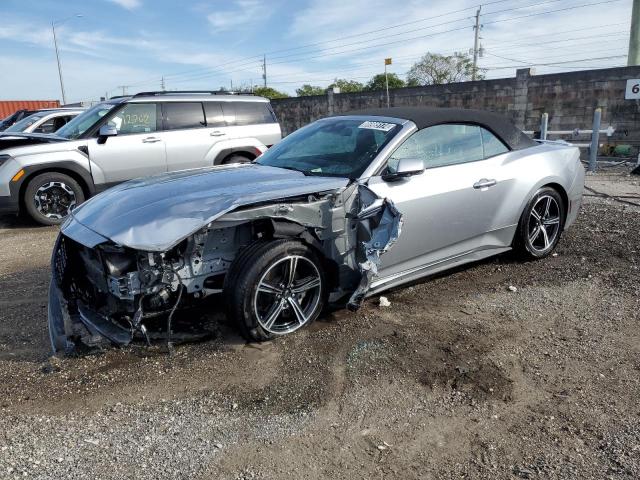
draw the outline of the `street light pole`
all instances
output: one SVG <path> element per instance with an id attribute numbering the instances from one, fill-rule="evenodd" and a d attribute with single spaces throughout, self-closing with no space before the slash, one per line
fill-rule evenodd
<path id="1" fill-rule="evenodd" d="M 60 85 L 62 97 L 62 104 L 64 105 L 67 103 L 63 79 L 62 70 L 59 51 L 56 34 L 55 26 L 67 21 L 73 18 L 79 18 L 83 16 L 80 13 L 75 15 L 61 20 L 51 22 L 56 57 L 59 76 Z"/>
<path id="2" fill-rule="evenodd" d="M 55 29 L 55 22 L 52 22 L 52 28 L 56 57 L 59 76 L 60 85 L 62 96 L 62 101 L 63 105 L 67 104 L 63 80 L 61 65 L 58 46 L 57 41 Z"/>

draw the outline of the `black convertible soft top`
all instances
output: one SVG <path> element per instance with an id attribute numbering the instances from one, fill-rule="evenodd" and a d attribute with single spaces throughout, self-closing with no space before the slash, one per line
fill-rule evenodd
<path id="1" fill-rule="evenodd" d="M 513 125 L 509 119 L 501 115 L 481 110 L 444 108 L 416 107 L 393 107 L 389 108 L 376 108 L 351 111 L 338 114 L 338 116 L 357 115 L 387 117 L 409 120 L 415 123 L 417 127 L 421 129 L 440 124 L 455 123 L 475 124 L 485 127 L 496 135 L 512 150 L 518 150 L 537 145 L 538 144 Z"/>

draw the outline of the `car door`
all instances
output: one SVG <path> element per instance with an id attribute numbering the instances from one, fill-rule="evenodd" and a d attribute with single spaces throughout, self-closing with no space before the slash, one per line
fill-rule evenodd
<path id="1" fill-rule="evenodd" d="M 401 158 L 421 158 L 426 169 L 422 174 L 387 182 L 381 175 L 371 178 L 368 185 L 377 195 L 391 199 L 403 216 L 402 233 L 393 248 L 383 256 L 380 276 L 384 277 L 452 259 L 480 249 L 503 246 L 505 240 L 491 234 L 498 224 L 500 203 L 509 187 L 509 182 L 500 177 L 500 167 L 509 149 L 493 135 L 477 125 L 447 124 L 430 127 L 416 132 L 401 145 L 390 157 L 387 168 L 391 172 Z M 485 152 L 483 139 L 487 134 L 497 142 Z"/>
<path id="2" fill-rule="evenodd" d="M 169 171 L 179 170 L 209 166 L 214 162 L 210 157 L 209 153 L 215 143 L 224 137 L 224 133 L 217 132 L 213 125 L 208 127 L 202 102 L 190 101 L 182 101 L 178 102 L 166 102 L 162 104 L 163 120 L 163 130 L 161 136 L 165 144 L 167 155 L 167 165 Z"/>
<path id="3" fill-rule="evenodd" d="M 90 161 L 100 169 L 105 183 L 113 184 L 134 178 L 161 173 L 167 171 L 166 155 L 164 143 L 159 135 L 160 113 L 159 105 L 155 103 L 142 102 L 138 103 L 127 103 L 114 114 L 107 117 L 105 123 L 116 127 L 117 135 L 109 137 L 103 142 L 97 138 L 91 139 L 88 143 Z M 99 178 L 95 171 L 94 178 Z"/>

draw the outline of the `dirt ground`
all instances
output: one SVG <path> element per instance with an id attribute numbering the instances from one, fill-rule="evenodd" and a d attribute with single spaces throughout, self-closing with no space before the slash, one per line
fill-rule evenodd
<path id="1" fill-rule="evenodd" d="M 213 339 L 177 347 L 172 357 L 161 348 L 130 347 L 78 358 L 50 359 L 46 315 L 50 251 L 57 231 L 7 217 L 0 217 L 0 478 L 77 478 L 310 479 L 563 478 L 640 478 L 640 260 L 640 208 L 597 197 L 588 197 L 577 224 L 564 235 L 554 256 L 539 262 L 519 263 L 508 254 L 388 293 L 391 307 L 380 307 L 376 296 L 356 314 L 342 311 L 327 315 L 303 332 L 265 344 L 245 344 L 211 307 Z M 639 179 L 610 170 L 588 180 L 598 190 L 610 188 L 620 195 L 640 195 Z"/>

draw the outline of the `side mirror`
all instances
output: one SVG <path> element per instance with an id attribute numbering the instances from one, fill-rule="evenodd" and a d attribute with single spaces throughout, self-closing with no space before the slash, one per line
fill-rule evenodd
<path id="1" fill-rule="evenodd" d="M 98 140 L 97 140 L 99 144 L 103 144 L 106 142 L 107 138 L 113 136 L 117 136 L 118 132 L 116 126 L 106 124 L 100 127 L 98 136 Z"/>
<path id="2" fill-rule="evenodd" d="M 383 174 L 382 178 L 386 181 L 393 181 L 404 178 L 423 173 L 425 171 L 423 160 L 419 158 L 404 158 L 399 160 L 397 167 L 394 172 L 390 172 Z"/>

